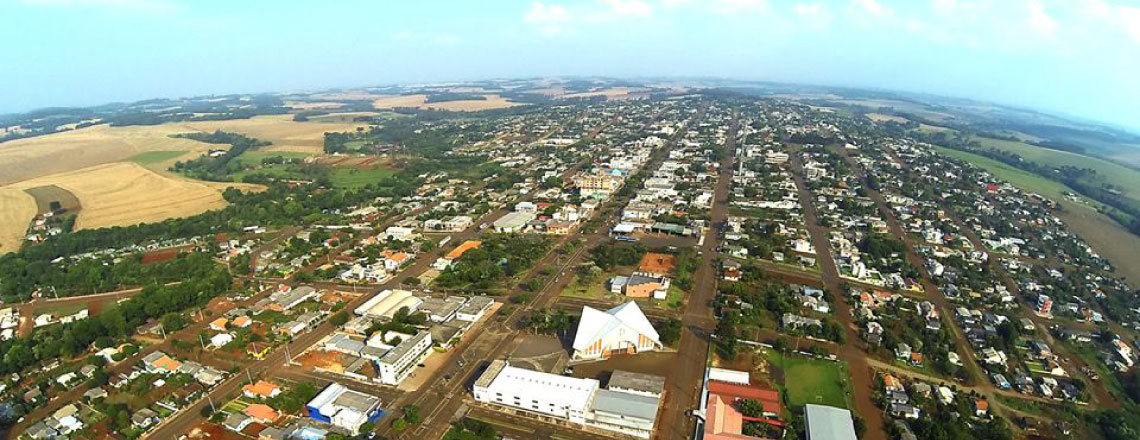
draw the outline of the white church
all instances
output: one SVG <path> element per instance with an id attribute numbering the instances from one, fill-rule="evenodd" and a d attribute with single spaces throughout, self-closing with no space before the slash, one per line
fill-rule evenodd
<path id="1" fill-rule="evenodd" d="M 576 360 L 606 359 L 613 354 L 625 353 L 630 354 L 641 352 L 660 350 L 663 346 L 658 333 L 634 301 L 630 301 L 604 312 L 590 307 L 584 307 L 573 344 L 574 352 L 572 358 Z"/>

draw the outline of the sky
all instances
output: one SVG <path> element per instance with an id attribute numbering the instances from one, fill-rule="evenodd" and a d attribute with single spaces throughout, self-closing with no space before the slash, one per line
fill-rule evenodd
<path id="1" fill-rule="evenodd" d="M 303 90 L 408 83 L 541 76 L 702 76 L 898 90 L 970 98 L 1076 116 L 1140 130 L 1140 0 L 544 0 L 540 1 L 402 0 L 341 0 L 324 2 L 176 0 L 0 0 L 0 114 L 50 106 L 88 105 L 162 97 Z"/>

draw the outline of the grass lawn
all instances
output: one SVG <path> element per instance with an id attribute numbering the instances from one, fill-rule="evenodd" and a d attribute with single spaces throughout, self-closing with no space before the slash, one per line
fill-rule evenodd
<path id="1" fill-rule="evenodd" d="M 788 403 L 795 408 L 807 404 L 820 404 L 851 409 L 847 367 L 843 363 L 791 355 L 785 355 L 774 350 L 767 349 L 763 352 L 772 365 L 783 370 L 784 389 Z"/>
<path id="2" fill-rule="evenodd" d="M 607 281 L 615 275 L 612 273 L 605 273 L 592 283 L 588 285 L 583 285 L 579 283 L 579 278 L 575 277 L 573 281 L 566 286 L 561 293 L 562 296 L 593 299 L 601 299 L 611 293 L 606 285 Z"/>
<path id="3" fill-rule="evenodd" d="M 246 176 L 254 174 L 264 174 L 279 178 L 301 180 L 308 180 L 309 176 L 299 172 L 291 170 L 289 165 L 280 164 L 278 165 L 273 165 L 258 169 L 245 170 L 232 174 L 234 181 L 241 182 Z"/>
<path id="4" fill-rule="evenodd" d="M 75 304 L 71 305 L 53 306 L 40 308 L 36 312 L 37 315 L 42 314 L 49 313 L 55 316 L 60 316 L 71 315 L 88 308 L 88 304 Z"/>
<path id="5" fill-rule="evenodd" d="M 685 292 L 675 285 L 671 285 L 667 292 L 667 296 L 664 300 L 654 301 L 657 303 L 673 309 L 678 309 L 682 307 L 684 303 Z"/>
<path id="6" fill-rule="evenodd" d="M 130 158 L 130 161 L 145 165 L 157 163 L 169 160 L 180 156 L 187 153 L 187 151 L 182 150 L 180 151 L 151 151 L 140 153 Z"/>
<path id="7" fill-rule="evenodd" d="M 330 174 L 330 178 L 334 186 L 345 188 L 358 188 L 373 183 L 378 183 L 381 179 L 393 176 L 398 171 L 391 169 L 383 168 L 369 169 L 339 168 L 333 170 Z"/>

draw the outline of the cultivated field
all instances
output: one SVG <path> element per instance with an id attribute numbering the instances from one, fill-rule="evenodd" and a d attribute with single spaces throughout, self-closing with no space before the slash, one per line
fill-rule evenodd
<path id="1" fill-rule="evenodd" d="M 426 103 L 427 95 L 422 94 L 404 95 L 388 96 L 377 99 L 372 103 L 375 108 L 388 108 L 409 107 L 455 111 L 476 111 L 511 107 L 525 104 L 511 102 L 497 94 L 485 94 L 486 100 L 462 100 L 432 103 Z"/>
<path id="2" fill-rule="evenodd" d="M 202 153 L 210 149 L 211 145 L 188 139 L 170 138 L 170 134 L 187 131 L 172 125 L 118 127 L 99 125 L 78 130 L 0 143 L 0 169 L 5 170 L 0 175 L 0 185 L 5 185 L 37 177 L 69 172 L 97 165 L 125 160 L 141 153 L 152 151 L 181 151 Z"/>
<path id="3" fill-rule="evenodd" d="M 72 172 L 53 175 L 17 183 L 3 189 L 23 190 L 40 186 L 55 185 L 66 190 L 78 198 L 83 207 L 76 224 L 77 229 L 85 229 L 161 221 L 169 218 L 190 216 L 209 210 L 223 208 L 226 204 L 219 189 L 202 183 L 160 175 L 136 163 L 121 162 L 86 168 Z M 22 212 L 31 212 L 19 226 L 21 233 L 34 214 L 36 208 L 35 199 L 29 196 L 24 202 L 30 205 Z"/>
<path id="4" fill-rule="evenodd" d="M 585 92 L 565 94 L 558 96 L 558 98 L 584 98 L 602 96 L 608 100 L 627 99 L 643 96 L 650 89 L 642 88 L 618 87 L 613 87 L 589 92 Z"/>
<path id="5" fill-rule="evenodd" d="M 290 101 L 286 101 L 284 105 L 292 109 L 303 110 L 332 109 L 342 107 L 344 104 L 337 102 L 312 102 Z"/>
<path id="6" fill-rule="evenodd" d="M 1125 197 L 1140 207 L 1140 171 L 1098 158 L 1074 153 L 1044 148 L 1020 142 L 1007 141 L 974 136 L 973 140 L 978 141 L 984 148 L 993 148 L 1018 154 L 1024 159 L 1052 167 L 1070 166 L 1094 169 L 1103 182 L 1117 186 Z"/>
<path id="7" fill-rule="evenodd" d="M 23 240 L 24 234 L 32 218 L 37 214 L 37 207 L 35 199 L 21 189 L 5 187 L 0 187 L 0 226 L 0 254 L 18 250 Z"/>
<path id="8" fill-rule="evenodd" d="M 887 122 L 904 123 L 909 122 L 907 118 L 896 116 L 877 113 L 867 113 L 865 116 L 869 119 L 875 122 Z"/>
<path id="9" fill-rule="evenodd" d="M 268 115 L 251 118 L 220 121 L 204 121 L 170 124 L 181 128 L 181 132 L 196 131 L 212 132 L 218 130 L 240 133 L 250 137 L 272 142 L 273 145 L 261 148 L 267 151 L 283 151 L 304 152 L 319 154 L 323 152 L 324 132 L 336 132 L 351 131 L 359 127 L 366 127 L 368 124 L 352 123 L 294 122 L 292 115 Z"/>
<path id="10" fill-rule="evenodd" d="M 59 202 L 61 208 L 70 212 L 76 212 L 81 208 L 81 204 L 77 197 L 69 191 L 57 185 L 46 185 L 25 189 L 25 192 L 33 196 L 36 202 L 38 213 L 46 213 L 52 211 L 51 206 L 52 202 Z"/>

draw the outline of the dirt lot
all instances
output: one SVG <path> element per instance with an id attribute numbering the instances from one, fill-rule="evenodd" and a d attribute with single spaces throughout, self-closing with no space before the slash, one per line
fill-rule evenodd
<path id="1" fill-rule="evenodd" d="M 56 185 L 74 194 L 84 207 L 75 226 L 79 229 L 129 225 L 138 223 L 160 221 L 168 218 L 190 216 L 209 210 L 222 208 L 226 205 L 220 189 L 200 183 L 163 176 L 134 163 L 114 163 L 91 167 L 72 172 L 53 175 L 17 183 L 8 187 L 21 190 L 46 185 Z M 35 209 L 34 198 L 31 209 Z M 31 215 L 25 220 L 30 221 Z"/>
<path id="2" fill-rule="evenodd" d="M 503 108 L 517 106 L 522 104 L 511 102 L 496 94 L 485 94 L 486 100 L 461 100 L 426 104 L 427 96 L 422 94 L 403 95 L 383 97 L 374 101 L 374 107 L 379 108 L 414 107 L 418 108 L 457 111 L 474 111 Z"/>
<path id="3" fill-rule="evenodd" d="M 31 220 L 37 214 L 37 207 L 35 199 L 21 189 L 14 188 L 0 187 L 0 237 L 0 254 L 18 250 L 23 240 L 23 236 Z"/>

